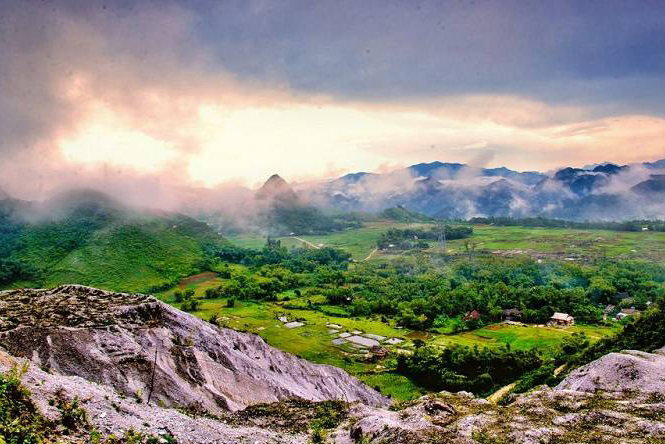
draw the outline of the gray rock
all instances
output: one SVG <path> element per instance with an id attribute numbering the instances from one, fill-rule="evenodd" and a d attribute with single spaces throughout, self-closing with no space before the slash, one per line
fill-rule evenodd
<path id="1" fill-rule="evenodd" d="M 639 351 L 630 350 L 619 353 L 610 353 L 594 361 L 571 372 L 555 389 L 560 390 L 572 390 L 586 392 L 594 392 L 598 390 L 617 393 L 631 391 L 646 393 L 655 393 L 665 396 L 665 355 L 647 353 Z"/>
<path id="2" fill-rule="evenodd" d="M 146 400 L 150 393 L 153 401 L 169 406 L 197 406 L 211 412 L 240 410 L 251 404 L 273 402 L 295 397 L 313 401 L 335 400 L 356 401 L 377 406 L 388 405 L 388 400 L 339 368 L 313 364 L 267 345 L 259 336 L 217 327 L 147 296 L 113 293 L 81 286 L 64 286 L 51 290 L 24 290 L 0 294 L 0 300 L 7 302 L 17 320 L 17 325 L 0 333 L 0 344 L 13 355 L 26 358 L 56 374 L 81 377 L 89 381 L 109 386 L 126 395 Z M 43 317 L 44 307 L 54 308 L 53 314 Z M 29 302 L 22 301 L 27 295 Z"/>

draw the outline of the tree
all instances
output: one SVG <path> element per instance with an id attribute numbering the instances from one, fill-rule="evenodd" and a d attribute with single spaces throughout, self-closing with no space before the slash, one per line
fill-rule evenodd
<path id="1" fill-rule="evenodd" d="M 179 303 L 183 301 L 184 297 L 182 292 L 178 290 L 177 289 L 174 293 L 174 301 L 177 303 Z"/>
<path id="2" fill-rule="evenodd" d="M 204 293 L 205 300 L 206 299 L 212 299 L 216 298 L 220 296 L 219 292 L 217 288 L 207 288 Z"/>

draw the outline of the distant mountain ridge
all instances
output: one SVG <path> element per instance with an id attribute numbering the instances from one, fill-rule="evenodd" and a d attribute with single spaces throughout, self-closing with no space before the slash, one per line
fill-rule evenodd
<path id="1" fill-rule="evenodd" d="M 665 159 L 657 161 L 626 165 L 621 165 L 605 162 L 582 168 L 564 167 L 552 173 L 532 171 L 516 171 L 505 167 L 481 168 L 460 163 L 434 162 L 417 164 L 385 174 L 362 172 L 350 173 L 333 180 L 295 190 L 301 195 L 325 208 L 332 208 L 349 211 L 366 211 L 379 212 L 385 209 L 400 206 L 407 210 L 422 213 L 430 217 L 465 218 L 477 216 L 548 217 L 576 220 L 612 220 L 665 217 Z"/>

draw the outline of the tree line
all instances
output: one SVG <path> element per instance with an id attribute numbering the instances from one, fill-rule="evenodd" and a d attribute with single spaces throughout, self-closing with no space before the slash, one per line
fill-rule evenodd
<path id="1" fill-rule="evenodd" d="M 446 240 L 463 239 L 472 236 L 473 232 L 473 228 L 469 226 L 456 226 L 446 225 L 442 232 L 440 227 L 432 227 L 427 229 L 421 228 L 410 228 L 402 229 L 392 228 L 380 234 L 377 243 L 377 247 L 382 250 L 391 248 L 404 249 L 410 249 L 414 248 L 423 249 L 430 247 L 426 240 L 438 240 L 440 235 L 445 235 Z"/>

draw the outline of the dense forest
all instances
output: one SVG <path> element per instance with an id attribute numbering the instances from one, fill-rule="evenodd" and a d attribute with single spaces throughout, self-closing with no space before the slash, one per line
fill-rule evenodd
<path id="1" fill-rule="evenodd" d="M 606 304 L 644 309 L 662 294 L 665 280 L 665 266 L 641 260 L 603 261 L 593 266 L 556 261 L 539 262 L 526 258 L 475 257 L 471 259 L 459 259 L 442 268 L 429 257 L 403 258 L 390 262 L 360 263 L 349 269 L 349 254 L 330 248 L 314 250 L 298 249 L 288 250 L 271 238 L 261 251 L 224 246 L 208 252 L 214 260 L 239 263 L 251 266 L 253 271 L 244 273 L 289 282 L 274 286 L 281 289 L 314 287 L 327 298 L 329 304 L 338 306 L 351 316 L 382 316 L 393 319 L 400 325 L 417 330 L 438 329 L 457 331 L 501 320 L 503 310 L 518 308 L 521 312 L 523 321 L 530 323 L 546 323 L 555 311 L 573 315 L 579 322 L 600 323 Z M 468 321 L 462 321 L 463 314 L 476 309 L 481 317 Z M 239 276 L 232 276 L 231 282 L 246 279 Z"/>
<path id="2" fill-rule="evenodd" d="M 362 222 L 353 217 L 347 217 L 344 215 L 337 215 L 335 216 L 327 214 L 315 207 L 306 205 L 289 203 L 289 204 L 278 203 L 272 206 L 270 210 L 262 216 L 262 223 L 270 233 L 276 236 L 294 234 L 300 235 L 307 234 L 321 234 L 333 232 L 351 228 L 358 228 L 362 226 Z"/>
<path id="3" fill-rule="evenodd" d="M 512 350 L 508 345 L 497 348 L 483 348 L 454 345 L 442 349 L 437 347 L 425 346 L 417 348 L 413 354 L 402 354 L 397 357 L 397 371 L 412 378 L 422 386 L 435 391 L 447 390 L 456 392 L 462 390 L 470 391 L 478 395 L 486 395 L 500 387 L 512 382 L 518 377 L 530 371 L 537 369 L 544 363 L 538 351 L 532 350 Z"/>

